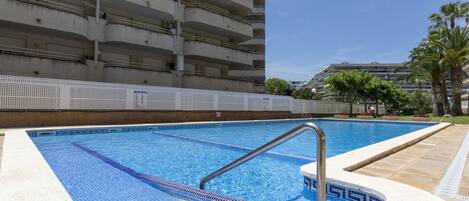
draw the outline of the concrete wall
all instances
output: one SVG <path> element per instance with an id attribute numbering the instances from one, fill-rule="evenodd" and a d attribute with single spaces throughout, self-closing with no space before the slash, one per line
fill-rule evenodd
<path id="1" fill-rule="evenodd" d="M 199 27 L 204 29 L 208 31 L 212 30 L 213 32 L 217 32 L 221 34 L 231 36 L 235 36 L 238 40 L 243 41 L 250 39 L 253 35 L 253 27 L 250 25 L 228 17 L 215 13 L 199 8 L 193 7 L 189 7 L 185 9 L 185 24 L 192 24 L 193 27 Z"/>
<path id="2" fill-rule="evenodd" d="M 42 77 L 62 79 L 85 80 L 88 81 L 102 81 L 102 75 L 103 69 L 102 64 L 97 67 L 93 67 L 92 61 L 88 61 L 85 63 L 65 61 L 56 60 L 32 57 L 12 55 L 0 54 L 0 72 L 3 74 L 36 77 Z"/>
<path id="3" fill-rule="evenodd" d="M 298 115 L 293 115 L 288 112 L 222 112 L 220 117 L 217 117 L 216 112 L 192 112 L 186 111 L 182 112 L 170 111 L 130 111 L 94 111 L 90 112 L 68 111 L 18 111 L 4 111 L 0 113 L 0 128 L 25 127 L 58 126 L 87 125 L 99 125 L 122 124 L 153 123 L 185 122 L 202 121 L 216 121 L 239 120 L 272 119 L 279 119 L 299 117 Z"/>
<path id="4" fill-rule="evenodd" d="M 177 86 L 176 80 L 178 79 L 175 72 L 163 72 L 144 70 L 134 69 L 130 68 L 108 67 L 104 67 L 104 77 L 103 81 L 106 82 L 122 83 L 131 84 L 144 84 L 162 86 Z"/>
<path id="5" fill-rule="evenodd" d="M 233 80 L 214 78 L 199 76 L 184 76 L 183 85 L 182 87 L 186 88 L 207 89 L 214 90 L 229 91 L 248 92 L 252 92 L 254 91 L 253 87 L 253 83 Z"/>
<path id="6" fill-rule="evenodd" d="M 185 41 L 184 44 L 184 55 L 190 56 L 201 57 L 207 59 L 224 63 L 228 63 L 240 65 L 245 66 L 252 66 L 253 58 L 251 53 L 246 52 L 229 48 L 218 46 L 203 42 L 195 41 Z"/>
<path id="7" fill-rule="evenodd" d="M 136 45 L 145 46 L 168 51 L 168 52 L 172 52 L 174 47 L 173 40 L 173 36 L 166 34 L 155 32 L 148 31 L 143 29 L 139 29 L 128 26 L 117 24 L 107 24 L 106 27 L 106 42 L 116 42 L 127 43 Z"/>
<path id="8" fill-rule="evenodd" d="M 43 7 L 33 5 L 17 1 L 7 0 L 2 0 L 0 3 L 0 19 L 12 22 L 38 27 L 71 33 L 79 35 L 83 37 L 87 37 L 88 29 L 88 24 L 87 19 L 77 15 Z"/>

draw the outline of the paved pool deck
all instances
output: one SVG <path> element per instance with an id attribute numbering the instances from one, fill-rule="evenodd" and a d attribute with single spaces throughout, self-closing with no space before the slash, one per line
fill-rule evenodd
<path id="1" fill-rule="evenodd" d="M 368 165 L 355 171 L 357 173 L 371 176 L 384 178 L 392 180 L 419 188 L 429 192 L 434 193 L 463 142 L 465 137 L 469 130 L 469 125 L 456 125 L 439 132 L 420 142 L 414 145 Z M 469 196 L 469 160 L 466 160 L 463 176 L 458 190 L 458 194 L 464 196 Z M 442 198 L 446 200 L 455 201 L 459 199 Z"/>

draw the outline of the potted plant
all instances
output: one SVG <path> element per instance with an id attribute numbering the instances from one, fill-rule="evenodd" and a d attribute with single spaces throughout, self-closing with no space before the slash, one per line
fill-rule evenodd
<path id="1" fill-rule="evenodd" d="M 399 120 L 400 118 L 400 116 L 398 115 L 389 114 L 382 116 L 383 119 L 388 120 Z"/>
<path id="2" fill-rule="evenodd" d="M 374 116 L 368 113 L 361 113 L 357 115 L 357 118 L 362 119 L 370 119 L 374 118 Z"/>
<path id="3" fill-rule="evenodd" d="M 431 116 L 430 116 L 426 114 L 417 114 L 413 116 L 412 119 L 412 120 L 417 121 L 429 121 L 431 120 Z"/>
<path id="4" fill-rule="evenodd" d="M 347 113 L 339 113 L 334 115 L 335 118 L 339 118 L 344 119 L 349 118 L 349 114 Z"/>

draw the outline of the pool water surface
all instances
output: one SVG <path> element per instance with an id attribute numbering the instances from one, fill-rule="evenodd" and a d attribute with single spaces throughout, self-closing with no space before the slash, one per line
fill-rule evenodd
<path id="1" fill-rule="evenodd" d="M 164 189 L 149 185 L 130 174 L 128 170 L 171 182 L 190 186 L 197 188 L 200 179 L 217 169 L 304 122 L 296 120 L 294 121 L 274 121 L 203 124 L 187 126 L 162 126 L 152 130 L 123 132 L 116 131 L 97 134 L 50 135 L 31 138 L 71 196 L 73 200 L 166 200 L 176 199 Z M 314 197 L 314 192 L 305 192 L 303 185 L 303 177 L 300 173 L 300 166 L 315 161 L 315 136 L 311 133 L 305 132 L 299 136 L 215 179 L 206 184 L 206 191 L 241 199 L 266 201 L 277 200 L 283 201 L 292 200 L 309 200 Z M 427 123 L 375 122 L 358 121 L 312 120 L 325 131 L 327 143 L 327 158 L 434 125 Z M 341 200 L 330 195 L 329 200 Z"/>

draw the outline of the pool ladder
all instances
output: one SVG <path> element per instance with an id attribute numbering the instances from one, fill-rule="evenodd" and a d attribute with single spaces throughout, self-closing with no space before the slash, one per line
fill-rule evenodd
<path id="1" fill-rule="evenodd" d="M 444 118 L 450 118 L 452 125 L 453 127 L 455 125 L 454 118 L 453 119 L 452 115 L 448 114 L 445 114 L 445 115 L 441 117 L 440 122 L 439 120 L 440 123 L 443 122 Z"/>
<path id="2" fill-rule="evenodd" d="M 205 189 L 205 184 L 209 181 L 227 172 L 252 159 L 293 138 L 305 131 L 310 130 L 316 135 L 317 143 L 317 176 L 317 201 L 326 201 L 326 140 L 325 135 L 322 129 L 313 123 L 309 122 L 310 123 L 305 123 L 298 126 L 267 143 L 261 146 L 240 158 L 235 160 L 221 168 L 202 178 L 199 184 L 199 188 L 203 190 Z"/>

